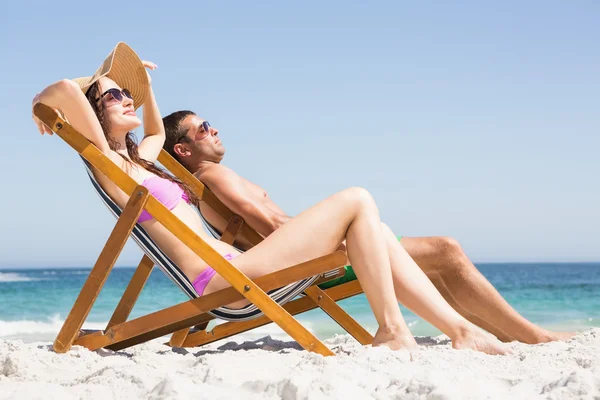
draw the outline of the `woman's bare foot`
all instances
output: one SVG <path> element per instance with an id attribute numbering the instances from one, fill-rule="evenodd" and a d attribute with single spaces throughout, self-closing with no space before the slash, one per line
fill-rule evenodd
<path id="1" fill-rule="evenodd" d="M 468 328 L 452 339 L 452 345 L 454 349 L 470 349 L 493 355 L 501 355 L 509 353 L 508 349 L 498 340 L 494 337 L 479 331 L 475 328 Z"/>
<path id="2" fill-rule="evenodd" d="M 418 346 L 414 338 L 410 332 L 407 334 L 401 334 L 392 330 L 379 328 L 376 333 L 372 345 L 373 347 L 380 346 L 384 346 L 388 347 L 393 350 L 399 350 L 401 349 L 410 350 L 418 348 Z"/>

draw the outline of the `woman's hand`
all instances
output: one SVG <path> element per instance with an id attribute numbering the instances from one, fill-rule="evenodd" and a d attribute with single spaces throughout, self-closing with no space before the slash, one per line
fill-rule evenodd
<path id="1" fill-rule="evenodd" d="M 40 103 L 40 93 L 37 93 L 32 102 L 32 117 L 41 135 L 46 134 L 48 134 L 53 135 L 53 131 L 43 122 L 33 113 L 33 108 L 39 101 Z"/>
<path id="2" fill-rule="evenodd" d="M 85 95 L 77 83 L 72 80 L 67 79 L 63 79 L 50 85 L 35 96 L 32 102 L 32 106 L 41 103 L 51 108 L 74 128 L 106 155 L 113 155 L 97 116 Z M 32 116 L 34 121 L 38 127 L 40 134 L 52 134 L 52 130 L 33 114 Z"/>
<path id="3" fill-rule="evenodd" d="M 153 63 L 148 61 L 142 60 L 142 63 L 146 69 L 154 70 L 157 68 L 156 64 Z M 151 85 L 151 80 L 152 80 L 149 72 L 147 71 L 146 70 L 149 85 Z"/>

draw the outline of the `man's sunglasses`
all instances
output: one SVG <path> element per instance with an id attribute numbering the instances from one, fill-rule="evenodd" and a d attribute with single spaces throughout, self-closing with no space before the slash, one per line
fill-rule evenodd
<path id="1" fill-rule="evenodd" d="M 98 100 L 104 98 L 107 94 L 111 96 L 112 97 L 107 100 L 109 100 L 113 99 L 119 102 L 123 101 L 123 96 L 124 96 L 132 100 L 133 100 L 133 98 L 129 90 L 128 89 L 124 89 L 120 90 L 116 88 L 112 88 L 107 90 L 100 96 Z"/>
<path id="2" fill-rule="evenodd" d="M 210 132 L 209 128 L 211 127 L 210 123 L 207 121 L 203 121 L 197 128 L 197 132 L 195 135 L 194 140 L 197 141 L 201 140 L 209 136 Z M 176 143 L 180 143 L 180 141 L 188 134 L 184 134 L 178 139 Z"/>

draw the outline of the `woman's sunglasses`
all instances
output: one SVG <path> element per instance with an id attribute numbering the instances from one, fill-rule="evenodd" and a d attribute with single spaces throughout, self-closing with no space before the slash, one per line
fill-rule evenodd
<path id="1" fill-rule="evenodd" d="M 110 95 L 110 96 L 107 100 L 109 101 L 113 99 L 117 101 L 117 102 L 121 102 L 123 100 L 123 96 L 124 96 L 132 100 L 133 100 L 133 98 L 129 90 L 128 89 L 124 89 L 120 90 L 116 88 L 112 88 L 107 90 L 100 96 L 98 100 L 103 99 L 106 95 Z"/>

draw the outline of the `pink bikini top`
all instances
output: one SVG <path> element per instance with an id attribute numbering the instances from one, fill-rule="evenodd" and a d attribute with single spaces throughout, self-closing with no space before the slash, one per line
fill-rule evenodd
<path id="1" fill-rule="evenodd" d="M 189 198 L 181 187 L 177 184 L 167 179 L 156 176 L 152 176 L 152 177 L 145 179 L 142 183 L 156 199 L 171 211 L 178 204 L 181 199 L 189 203 Z M 154 218 L 146 210 L 143 210 L 137 222 L 143 222 Z"/>

